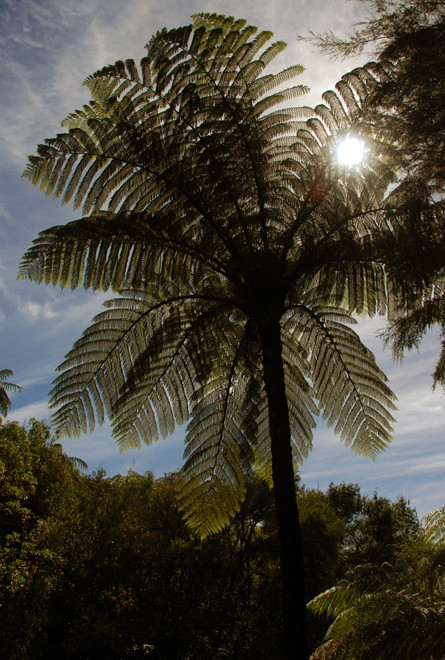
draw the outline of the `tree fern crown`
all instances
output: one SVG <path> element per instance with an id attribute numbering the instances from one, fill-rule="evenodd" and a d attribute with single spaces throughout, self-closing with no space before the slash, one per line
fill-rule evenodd
<path id="1" fill-rule="evenodd" d="M 55 425 L 68 436 L 86 431 L 109 415 L 117 440 L 123 449 L 164 436 L 189 419 L 183 473 L 183 505 L 190 522 L 203 534 L 218 530 L 238 507 L 243 496 L 245 471 L 255 468 L 269 481 L 271 477 L 268 407 L 263 378 L 261 339 L 275 323 L 280 323 L 283 365 L 294 461 L 302 462 L 312 447 L 312 432 L 319 410 L 350 448 L 374 458 L 390 442 L 393 397 L 373 357 L 350 326 L 356 315 L 385 314 L 393 297 L 377 246 L 388 227 L 382 211 L 384 192 L 395 176 L 380 157 L 381 146 L 369 142 L 366 163 L 352 170 L 336 163 L 333 155 L 337 138 L 352 131 L 364 97 L 382 71 L 358 70 L 341 81 L 315 110 L 292 103 L 308 90 L 304 85 L 285 86 L 304 70 L 296 64 L 272 75 L 266 68 L 286 45 L 240 20 L 216 15 L 197 14 L 190 26 L 158 32 L 149 42 L 142 62 L 120 61 L 93 74 L 85 82 L 93 100 L 63 121 L 64 132 L 40 145 L 23 175 L 47 193 L 83 210 L 81 219 L 43 231 L 23 258 L 20 275 L 42 283 L 115 291 L 119 296 L 109 302 L 66 357 L 52 391 Z"/>

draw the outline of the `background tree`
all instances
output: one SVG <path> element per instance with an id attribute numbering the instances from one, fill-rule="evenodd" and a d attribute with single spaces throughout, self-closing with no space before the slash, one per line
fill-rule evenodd
<path id="1" fill-rule="evenodd" d="M 394 563 L 407 544 L 412 544 L 422 538 L 422 533 L 416 512 L 402 496 L 394 502 L 375 493 L 371 498 L 360 495 L 360 490 L 357 484 L 345 484 L 335 485 L 331 483 L 326 494 L 327 501 L 338 516 L 345 521 L 345 529 L 343 539 L 343 544 L 337 577 L 339 577 L 352 567 L 363 564 L 381 564 L 385 562 Z"/>
<path id="2" fill-rule="evenodd" d="M 335 582 L 339 570 L 341 551 L 345 534 L 345 526 L 342 519 L 329 504 L 324 493 L 310 489 L 302 488 L 297 492 L 302 530 L 306 575 L 306 592 L 308 600 L 323 591 Z"/>
<path id="3" fill-rule="evenodd" d="M 61 454 L 50 438 L 48 427 L 32 419 L 28 428 L 21 427 L 17 422 L 0 425 L 0 595 L 2 606 L 2 613 L 0 629 L 0 645 L 4 654 L 12 660 L 35 656 L 40 632 L 47 624 L 48 604 L 59 586 L 64 567 L 69 560 L 68 548 L 63 548 L 62 537 L 66 537 L 72 526 L 73 503 L 78 472 Z"/>
<path id="4" fill-rule="evenodd" d="M 154 482 L 152 474 L 107 477 L 103 471 L 83 476 L 61 454 L 44 425 L 34 421 L 28 430 L 15 423 L 3 426 L 0 435 L 1 481 L 0 498 L 0 596 L 2 604 L 0 635 L 2 650 L 9 658 L 106 658 L 149 657 L 164 659 L 214 657 L 267 658 L 279 655 L 281 635 L 278 545 L 273 499 L 267 486 L 257 479 L 249 480 L 246 496 L 240 511 L 227 529 L 203 541 L 185 525 L 176 497 L 178 475 L 170 475 Z"/>
<path id="5" fill-rule="evenodd" d="M 0 414 L 6 417 L 9 409 L 11 405 L 7 392 L 12 392 L 21 391 L 22 388 L 20 386 L 10 383 L 6 379 L 13 375 L 13 371 L 8 369 L 4 369 L 0 371 Z"/>
<path id="6" fill-rule="evenodd" d="M 35 421 L 25 429 L 14 423 L 0 426 L 0 597 L 2 605 L 0 640 L 3 653 L 10 659 L 95 658 L 158 658 L 164 660 L 214 658 L 266 659 L 279 657 L 282 651 L 279 576 L 279 541 L 273 497 L 267 485 L 257 477 L 246 477 L 246 498 L 226 529 L 203 540 L 184 523 L 176 496 L 179 475 L 171 474 L 155 481 L 150 473 L 107 476 L 102 470 L 85 476 L 63 454 L 45 426 Z M 388 521 L 388 508 L 392 515 L 391 562 L 404 585 L 424 577 L 434 586 L 442 572 L 440 553 L 425 555 L 414 511 L 382 498 L 362 497 L 356 485 L 331 485 L 326 493 L 297 486 L 306 568 L 306 592 L 311 595 L 333 587 L 340 578 L 347 584 L 359 577 L 381 590 L 394 588 L 388 562 L 388 534 L 383 535 L 376 522 Z M 309 611 L 309 651 L 317 649 L 333 618 Z M 385 614 L 379 614 L 381 626 L 385 625 Z"/>
<path id="7" fill-rule="evenodd" d="M 182 507 L 189 524 L 203 535 L 220 530 L 238 509 L 246 491 L 246 473 L 252 466 L 269 484 L 273 482 L 280 541 L 287 656 L 306 657 L 303 559 L 293 472 L 309 451 L 319 409 L 349 447 L 372 458 L 390 442 L 393 397 L 373 357 L 350 327 L 356 314 L 386 313 L 394 307 L 397 280 L 389 287 L 387 269 L 411 218 L 406 210 L 387 218 L 395 203 L 385 200 L 385 192 L 395 173 L 384 163 L 385 144 L 369 141 L 366 164 L 354 170 L 336 163 L 334 151 L 337 140 L 352 127 L 373 76 L 365 69 L 340 82 L 304 125 L 307 109 L 281 106 L 304 91 L 304 87 L 281 88 L 302 68 L 294 65 L 275 75 L 262 72 L 285 45 L 279 41 L 267 47 L 270 35 L 231 18 L 198 14 L 191 26 L 158 33 L 150 42 L 139 69 L 131 59 L 105 68 L 86 80 L 93 102 L 66 118 L 66 131 L 39 147 L 39 156 L 32 156 L 25 175 L 49 194 L 83 207 L 86 218 L 42 232 L 24 258 L 21 276 L 64 286 L 115 290 L 121 297 L 111 301 L 67 356 L 53 390 L 52 405 L 59 407 L 54 419 L 59 430 L 70 435 L 86 431 L 109 415 L 118 443 L 128 448 L 164 435 L 190 417 L 181 482 Z"/>

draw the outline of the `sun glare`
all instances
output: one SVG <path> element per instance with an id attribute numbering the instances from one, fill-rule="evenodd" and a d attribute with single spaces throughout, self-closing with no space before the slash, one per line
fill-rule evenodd
<path id="1" fill-rule="evenodd" d="M 363 161 L 365 154 L 365 144 L 363 140 L 356 137 L 348 136 L 339 143 L 336 149 L 336 155 L 337 159 L 342 165 L 351 166 L 359 165 Z"/>

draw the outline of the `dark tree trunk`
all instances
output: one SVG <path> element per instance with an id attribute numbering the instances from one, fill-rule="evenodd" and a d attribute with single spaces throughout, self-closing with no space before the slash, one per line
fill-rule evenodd
<path id="1" fill-rule="evenodd" d="M 280 557 L 281 569 L 284 628 L 284 657 L 288 660 L 308 660 L 306 619 L 306 603 L 304 583 L 304 572 L 302 542 L 296 495 L 292 456 L 288 406 L 285 387 L 280 324 L 278 320 L 269 323 L 260 330 L 265 388 L 268 401 L 275 504 L 281 548 Z"/>

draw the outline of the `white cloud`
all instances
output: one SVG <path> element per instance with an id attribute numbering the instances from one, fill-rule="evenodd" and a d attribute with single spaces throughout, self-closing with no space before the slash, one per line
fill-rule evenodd
<path id="1" fill-rule="evenodd" d="M 10 220 L 11 218 L 11 214 L 9 211 L 1 201 L 0 202 L 0 217 L 5 219 L 6 220 Z"/>
<path id="2" fill-rule="evenodd" d="M 80 301 L 75 304 L 69 304 L 69 297 L 73 295 L 73 291 L 66 291 L 67 297 L 64 302 L 68 303 L 63 313 L 63 321 L 70 325 L 74 322 L 79 322 L 79 324 L 89 324 L 92 318 L 103 310 L 102 305 L 103 301 L 113 298 L 113 294 L 109 292 L 105 293 L 96 292 L 87 294 L 83 289 L 77 292 Z"/>
<path id="3" fill-rule="evenodd" d="M 28 322 L 33 323 L 37 321 L 53 320 L 51 327 L 46 332 L 60 332 L 64 326 L 72 327 L 77 325 L 81 331 L 102 308 L 102 301 L 113 297 L 113 293 L 87 292 L 81 288 L 75 291 L 50 287 L 35 289 L 34 290 L 40 301 L 31 300 L 16 291 L 29 291 L 29 283 L 22 280 L 17 282 L 13 281 L 11 286 L 7 285 L 6 281 L 0 278 L 0 292 L 8 303 L 13 305 L 20 315 L 25 316 Z M 5 269 L 0 260 L 0 269 Z M 0 310 L 0 319 L 4 316 Z M 31 287 L 35 287 L 34 282 Z M 57 323 L 54 322 L 57 317 Z"/>
<path id="4" fill-rule="evenodd" d="M 38 401 L 18 408 L 14 408 L 8 413 L 7 420 L 10 421 L 16 421 L 23 425 L 32 418 L 42 421 L 49 421 L 50 414 L 46 400 L 42 401 Z"/>
<path id="5" fill-rule="evenodd" d="M 33 88 L 33 84 L 26 80 L 21 68 L 17 65 L 17 72 L 23 81 L 19 95 L 19 102 L 12 108 L 4 108 L 0 116 L 0 146 L 2 151 L 8 158 L 20 171 L 24 169 L 27 155 L 34 152 L 36 143 L 41 142 L 44 136 L 45 127 L 56 127 L 60 122 L 60 118 L 56 118 L 54 109 L 45 102 L 45 97 L 37 90 Z"/>
<path id="6" fill-rule="evenodd" d="M 25 391 L 32 387 L 42 385 L 46 388 L 54 377 L 54 365 L 45 364 L 44 369 L 40 363 L 39 365 L 30 365 L 24 370 L 22 370 L 23 377 L 20 378 L 20 385 Z"/>
<path id="7" fill-rule="evenodd" d="M 144 46 L 154 31 L 160 27 L 152 18 L 158 3 L 154 0 L 134 0 L 125 4 L 114 1 L 103 4 L 96 2 L 84 4 L 83 21 L 83 30 L 76 35 L 76 39 L 66 46 L 54 68 L 50 92 L 53 99 L 66 108 L 64 114 L 89 101 L 89 93 L 81 87 L 83 80 L 98 69 L 119 59 L 132 58 L 138 60 L 144 56 Z"/>
<path id="8" fill-rule="evenodd" d="M 50 302 L 47 302 L 43 305 L 29 301 L 28 301 L 22 304 L 22 311 L 29 319 L 32 322 L 43 319 L 48 319 L 55 318 L 57 315 L 51 308 Z"/>

